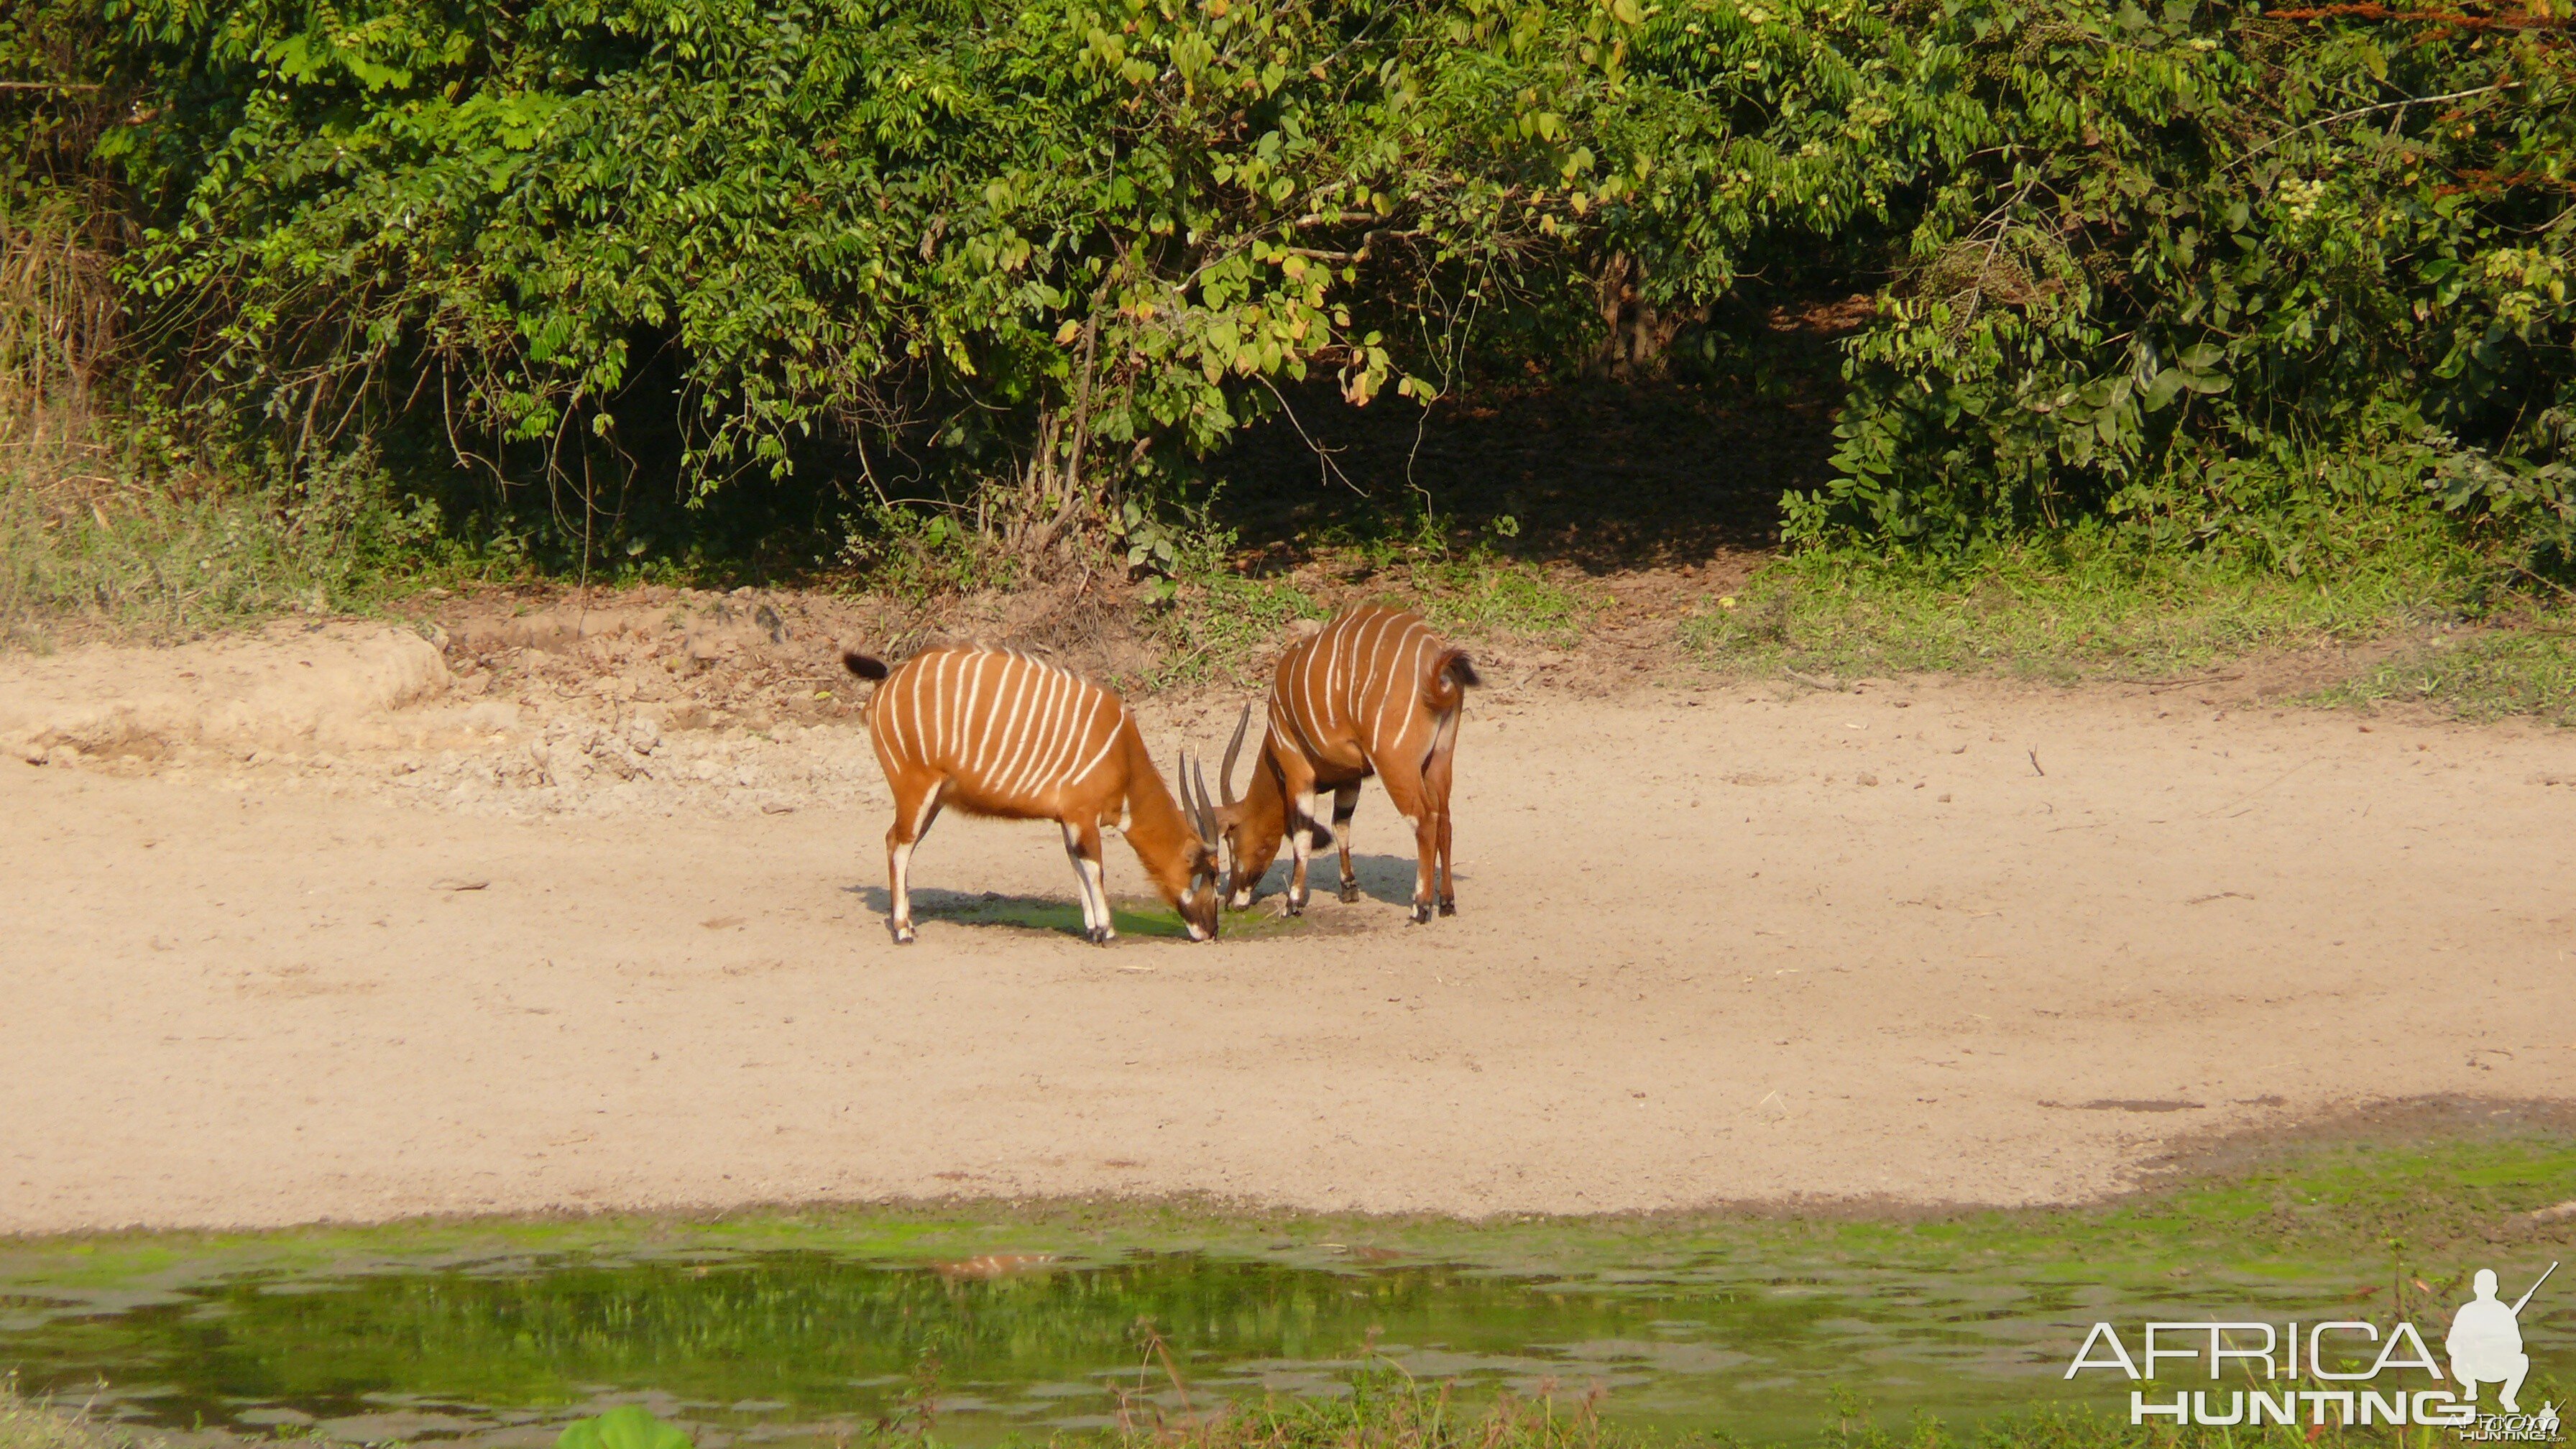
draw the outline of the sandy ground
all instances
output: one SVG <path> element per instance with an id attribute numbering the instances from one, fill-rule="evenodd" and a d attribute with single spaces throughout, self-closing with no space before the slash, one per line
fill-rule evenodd
<path id="1" fill-rule="evenodd" d="M 2287 1126 L 2353 1103 L 2434 1095 L 2576 1100 L 2576 735 L 2255 708 L 2189 688 L 2062 691 L 1919 681 L 1832 692 L 1735 685 L 1574 697 L 1540 663 L 1498 661 L 1472 705 L 1460 753 L 1460 916 L 1408 925 L 1409 837 L 1372 787 L 1357 819 L 1367 900 L 1319 900 L 1307 925 L 1200 945 L 1132 937 L 1106 949 L 1029 927 L 938 918 L 985 895 L 1070 902 L 1073 882 L 1051 827 L 944 820 L 917 858 L 921 943 L 898 950 L 882 930 L 884 789 L 848 709 L 711 727 L 571 689 L 502 700 L 412 636 L 340 624 L 140 656 L 100 650 L 0 664 L 0 1233 L 905 1197 L 1197 1193 L 1310 1209 L 1587 1212 L 1823 1197 L 2040 1204 L 2115 1192 L 2186 1136 Z M 1233 701 L 1208 695 L 1142 710 L 1156 753 L 1218 742 Z M 1112 845 L 1113 889 L 1145 891 L 1134 857 Z"/>

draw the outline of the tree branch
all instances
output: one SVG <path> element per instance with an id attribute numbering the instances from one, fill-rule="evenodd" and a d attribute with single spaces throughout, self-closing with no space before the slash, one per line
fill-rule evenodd
<path id="1" fill-rule="evenodd" d="M 2487 86 L 2433 96 L 2404 98 L 2329 115 L 2281 134 L 2230 162 L 2222 170 L 2233 169 L 2299 134 L 2326 126 L 2389 110 L 2454 101 L 2521 88 L 2523 82 L 2508 80 Z"/>

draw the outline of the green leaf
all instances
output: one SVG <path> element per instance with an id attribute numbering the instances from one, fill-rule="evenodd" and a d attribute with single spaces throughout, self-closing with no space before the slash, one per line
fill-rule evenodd
<path id="1" fill-rule="evenodd" d="M 2160 411 L 2168 405 L 2183 387 L 2183 375 L 2180 369 L 2169 367 L 2158 372 L 2141 393 L 2141 405 L 2144 411 L 2152 414 Z"/>

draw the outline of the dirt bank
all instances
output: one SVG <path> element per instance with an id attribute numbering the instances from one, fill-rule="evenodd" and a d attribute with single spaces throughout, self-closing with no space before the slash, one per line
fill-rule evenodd
<path id="1" fill-rule="evenodd" d="M 724 730 L 609 707 L 555 714 L 430 681 L 343 703 L 382 728 L 210 732 L 144 749 L 57 739 L 0 763 L 7 929 L 0 933 L 0 1233 L 900 1196 L 1203 1192 L 1308 1208 L 1587 1211 L 1826 1196 L 2037 1204 L 2111 1192 L 2183 1135 L 2288 1124 L 2349 1102 L 2440 1094 L 2576 1101 L 2576 736 L 2238 708 L 2182 689 L 2059 692 L 1937 682 L 1843 693 L 1706 687 L 1577 700 L 1507 659 L 1472 708 L 1460 756 L 1460 917 L 1408 926 L 1406 836 L 1373 789 L 1357 822 L 1369 899 L 1203 947 L 1134 937 L 1106 950 L 1008 921 L 1073 897 L 1050 829 L 944 820 L 917 859 L 922 941 L 898 951 L 881 930 L 883 787 L 849 716 L 828 712 Z M 1217 741 L 1232 701 L 1209 697 L 1145 710 L 1156 753 Z M 25 670 L 65 661 L 0 665 L 0 694 L 27 701 Z M 1144 891 L 1133 857 L 1113 845 L 1113 889 Z"/>

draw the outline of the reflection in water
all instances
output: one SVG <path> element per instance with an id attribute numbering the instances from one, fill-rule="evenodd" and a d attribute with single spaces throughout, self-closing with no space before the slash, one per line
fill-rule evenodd
<path id="1" fill-rule="evenodd" d="M 1725 1429 L 1743 1439 L 1804 1437 L 1828 1416 L 1829 1390 L 1863 1390 L 1883 1416 L 1924 1408 L 1962 1419 L 2014 1403 L 2068 1401 L 2056 1376 L 2104 1291 L 1994 1276 L 1851 1267 L 1787 1278 L 1723 1254 L 1565 1279 L 1389 1261 L 1333 1266 L 1192 1254 L 1143 1254 L 1096 1262 L 1002 1253 L 926 1266 L 893 1266 L 811 1250 L 626 1257 L 565 1253 L 440 1264 L 387 1263 L 325 1275 L 239 1274 L 121 1300 L 55 1291 L 0 1300 L 0 1366 L 16 1365 L 30 1390 L 109 1384 L 106 1408 L 163 1426 L 308 1424 L 354 1439 L 459 1437 L 493 1445 L 547 1443 L 561 1421 L 613 1401 L 640 1400 L 692 1425 L 710 1446 L 736 1434 L 765 1439 L 825 1439 L 929 1401 L 944 1439 L 969 1442 L 1113 1423 L 1122 1401 L 1178 1406 L 1171 1378 L 1148 1361 L 1157 1334 L 1195 1397 L 1339 1393 L 1371 1361 L 1487 1391 L 1579 1395 L 1599 1386 L 1611 1418 L 1645 1426 Z M 2288 1317 L 2337 1295 L 2317 1286 L 2240 1286 L 2228 1308 Z"/>

